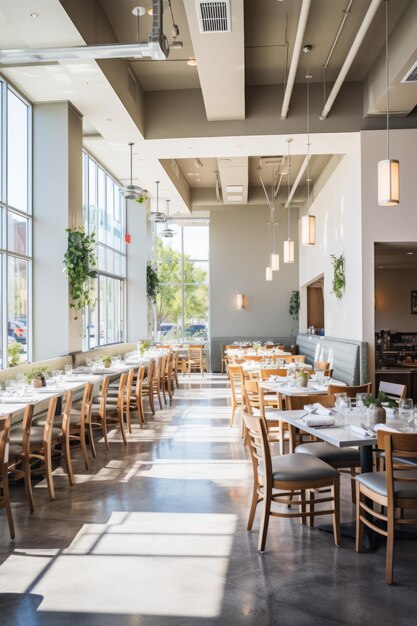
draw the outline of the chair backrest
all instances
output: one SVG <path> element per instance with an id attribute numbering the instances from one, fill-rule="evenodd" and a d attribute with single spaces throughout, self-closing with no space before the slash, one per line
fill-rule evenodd
<path id="1" fill-rule="evenodd" d="M 28 455 L 29 451 L 30 439 L 30 434 L 35 404 L 28 404 L 25 408 L 23 420 L 23 437 L 22 441 L 23 445 L 23 453 Z"/>
<path id="2" fill-rule="evenodd" d="M 155 374 L 155 359 L 151 359 L 148 366 L 147 371 L 147 379 L 149 384 L 152 384 Z"/>
<path id="3" fill-rule="evenodd" d="M 287 375 L 287 370 L 284 368 L 277 368 L 273 369 L 267 368 L 261 368 L 260 372 L 262 381 L 268 380 L 271 376 L 277 376 L 286 377 Z"/>
<path id="4" fill-rule="evenodd" d="M 229 365 L 228 370 L 229 377 L 232 393 L 235 399 L 242 397 L 243 398 L 244 377 L 244 373 L 243 369 L 241 365 Z"/>
<path id="5" fill-rule="evenodd" d="M 65 432 L 68 422 L 70 418 L 71 408 L 72 408 L 73 392 L 71 391 L 67 391 L 64 397 L 65 399 L 64 408 L 62 414 L 62 428 Z M 87 383 L 84 391 L 82 403 L 82 414 L 83 412 L 84 398 L 85 396 L 87 385 L 90 385 L 92 390 L 92 383 Z M 91 401 L 90 406 L 91 408 Z M 82 415 L 81 418 L 82 420 Z"/>
<path id="6" fill-rule="evenodd" d="M 100 403 L 100 407 L 99 411 L 101 416 L 104 416 L 106 412 L 107 398 L 110 381 L 110 377 L 106 376 L 103 381 L 101 391 Z"/>
<path id="7" fill-rule="evenodd" d="M 125 392 L 128 379 L 128 373 L 124 373 L 120 375 L 119 382 L 117 401 L 118 409 L 119 410 L 121 414 L 123 414 L 125 401 Z"/>
<path id="8" fill-rule="evenodd" d="M 330 368 L 330 362 L 326 361 L 315 361 L 314 364 L 314 369 L 317 370 L 326 370 Z"/>
<path id="9" fill-rule="evenodd" d="M 287 362 L 298 363 L 304 363 L 305 361 L 306 356 L 304 355 L 287 355 L 286 360 L 287 358 Z"/>
<path id="10" fill-rule="evenodd" d="M 189 356 L 189 360 L 199 360 L 199 361 L 203 359 L 203 345 L 201 344 L 189 344 L 188 349 Z"/>
<path id="11" fill-rule="evenodd" d="M 287 396 L 286 400 L 288 410 L 300 410 L 304 409 L 304 406 L 308 404 L 313 404 L 317 402 L 321 404 L 327 408 L 333 408 L 335 405 L 335 399 L 334 395 L 326 394 L 313 394 L 309 395 L 307 394 L 305 395 Z"/>
<path id="12" fill-rule="evenodd" d="M 249 441 L 249 445 L 254 476 L 255 481 L 260 482 L 266 487 L 269 482 L 272 481 L 272 467 L 270 450 L 267 438 L 267 431 L 264 420 L 261 416 L 256 416 L 243 412 L 243 418 Z M 261 479 L 258 472 L 260 462 L 263 467 L 263 478 Z"/>
<path id="13" fill-rule="evenodd" d="M 372 388 L 372 383 L 370 382 L 362 385 L 352 386 L 348 386 L 329 384 L 328 389 L 328 393 L 332 394 L 345 392 L 349 398 L 356 398 L 356 393 L 364 393 L 371 394 Z"/>
<path id="14" fill-rule="evenodd" d="M 130 401 L 134 379 L 135 373 L 135 368 L 130 368 L 127 374 L 127 377 L 125 387 L 125 394 L 124 394 L 126 405 L 130 405 Z"/>
<path id="15" fill-rule="evenodd" d="M 142 391 L 142 387 L 145 374 L 145 369 L 146 369 L 144 365 L 142 365 L 138 368 L 137 372 L 136 381 L 135 394 L 137 398 L 140 398 Z"/>
<path id="16" fill-rule="evenodd" d="M 157 359 L 156 364 L 155 374 L 155 378 L 159 381 L 161 380 L 161 377 L 164 372 L 165 362 L 165 358 L 166 357 L 162 356 Z"/>
<path id="17" fill-rule="evenodd" d="M 264 357 L 263 356 L 255 355 L 244 355 L 244 360 L 247 361 L 261 362 L 262 361 Z"/>
<path id="18" fill-rule="evenodd" d="M 52 397 L 49 401 L 48 407 L 47 414 L 44 427 L 43 438 L 44 443 L 51 443 L 53 426 L 57 403 L 57 397 Z"/>
<path id="19" fill-rule="evenodd" d="M 385 450 L 386 470 L 386 478 L 388 501 L 388 506 L 394 505 L 394 479 L 396 484 L 403 482 L 409 484 L 413 482 L 417 484 L 417 478 L 414 472 L 413 477 L 406 473 L 411 470 L 415 470 L 415 465 L 406 462 L 402 463 L 400 459 L 413 459 L 417 464 L 417 433 L 394 433 L 383 429 L 379 429 L 377 435 L 378 448 Z"/>
<path id="20" fill-rule="evenodd" d="M 11 414 L 0 417 L 0 466 L 3 467 L 3 465 L 9 461 L 9 441 L 11 418 Z"/>
<path id="21" fill-rule="evenodd" d="M 259 411 L 260 416 L 265 414 L 262 390 L 256 380 L 246 380 L 244 383 L 244 403 L 245 411 L 250 415 L 254 415 L 254 410 Z"/>
<path id="22" fill-rule="evenodd" d="M 406 385 L 399 384 L 386 381 L 380 381 L 378 391 L 384 392 L 391 400 L 398 401 L 403 399 L 406 397 L 407 389 Z"/>

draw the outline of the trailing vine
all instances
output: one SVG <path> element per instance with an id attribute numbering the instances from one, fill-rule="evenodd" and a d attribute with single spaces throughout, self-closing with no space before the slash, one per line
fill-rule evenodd
<path id="1" fill-rule="evenodd" d="M 345 287 L 344 257 L 343 254 L 338 257 L 331 255 L 332 262 L 333 268 L 333 272 L 332 293 L 340 300 L 342 299 L 344 287 Z"/>
<path id="2" fill-rule="evenodd" d="M 294 320 L 298 319 L 300 306 L 299 291 L 297 290 L 293 290 L 290 297 L 289 306 L 289 313 L 292 319 Z"/>
<path id="3" fill-rule="evenodd" d="M 147 296 L 154 304 L 156 301 L 156 297 L 159 291 L 160 285 L 158 276 L 157 271 L 153 264 L 148 260 L 147 267 Z"/>
<path id="4" fill-rule="evenodd" d="M 93 280 L 97 277 L 96 262 L 96 242 L 95 233 L 87 234 L 83 227 L 72 228 L 65 229 L 68 234 L 68 247 L 64 257 L 64 271 L 67 275 L 70 289 L 70 295 L 71 299 L 70 308 L 75 310 L 75 320 L 79 311 L 84 309 L 84 307 L 94 308 L 95 304 L 95 297 L 93 289 Z"/>

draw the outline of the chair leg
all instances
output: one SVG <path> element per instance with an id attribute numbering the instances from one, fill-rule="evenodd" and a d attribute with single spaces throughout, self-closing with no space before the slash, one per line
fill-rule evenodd
<path id="1" fill-rule="evenodd" d="M 25 491 L 29 506 L 30 512 L 33 513 L 34 511 L 34 505 L 32 488 L 31 479 L 31 469 L 30 460 L 29 456 L 25 454 L 22 458 L 22 467 L 24 474 L 24 479 Z"/>
<path id="2" fill-rule="evenodd" d="M 92 425 L 90 421 L 88 424 L 88 433 L 89 443 L 91 450 L 93 458 L 96 458 L 96 452 L 93 434 Z"/>
<path id="3" fill-rule="evenodd" d="M 258 548 L 260 552 L 264 552 L 265 548 L 267 534 L 270 515 L 271 499 L 272 501 L 271 494 L 272 496 L 271 490 L 265 490 L 263 501 L 263 505 L 261 521 L 260 531 L 258 543 Z"/>
<path id="4" fill-rule="evenodd" d="M 353 466 L 351 469 L 350 467 L 351 487 L 351 495 L 352 503 L 355 504 L 356 502 L 356 490 L 355 486 L 356 482 L 355 477 L 356 476 L 355 469 Z"/>
<path id="5" fill-rule="evenodd" d="M 75 482 L 70 451 L 70 439 L 68 433 L 65 433 L 64 438 L 64 453 L 65 461 L 69 483 L 72 486 Z"/>
<path id="6" fill-rule="evenodd" d="M 128 429 L 128 431 L 131 435 L 132 432 L 131 427 L 131 422 L 130 407 L 128 404 L 126 407 L 126 421 Z"/>
<path id="7" fill-rule="evenodd" d="M 50 497 L 53 501 L 55 498 L 55 493 L 52 472 L 52 452 L 49 444 L 44 446 L 44 451 L 46 478 Z"/>
<path id="8" fill-rule="evenodd" d="M 338 546 L 340 545 L 340 476 L 338 476 L 334 479 L 333 488 L 333 502 L 334 512 L 332 517 L 333 521 L 334 541 L 335 545 Z"/>
<path id="9" fill-rule="evenodd" d="M 312 490 L 308 492 L 308 499 L 312 500 L 312 501 L 309 506 L 309 511 L 310 515 L 308 520 L 308 524 L 310 528 L 314 528 L 314 520 L 315 504 L 314 500 L 315 498 L 315 494 L 314 490 Z"/>
<path id="10" fill-rule="evenodd" d="M 360 485 L 357 481 L 356 486 L 356 552 L 361 552 L 363 545 L 364 529 L 364 525 L 360 518 L 361 512 L 360 504 L 362 500 L 362 494 L 360 490 Z"/>
<path id="11" fill-rule="evenodd" d="M 167 402 L 165 390 L 165 381 L 166 380 L 162 379 L 162 382 L 160 386 L 162 389 L 162 393 L 164 400 L 164 404 L 167 405 Z"/>
<path id="12" fill-rule="evenodd" d="M 304 501 L 305 501 L 306 497 L 306 492 L 303 488 L 300 492 L 301 506 L 300 504 L 301 514 L 300 520 L 303 525 L 306 525 L 307 520 L 307 516 L 305 515 L 306 511 L 306 505 Z"/>
<path id="13" fill-rule="evenodd" d="M 247 531 L 251 531 L 252 529 L 254 518 L 255 515 L 258 502 L 258 485 L 254 480 L 252 496 L 252 500 L 247 525 Z"/>
<path id="14" fill-rule="evenodd" d="M 3 486 L 3 495 L 4 505 L 6 512 L 8 523 L 11 540 L 15 538 L 15 532 L 13 519 L 10 501 L 9 488 L 8 473 L 8 469 L 7 464 L 3 464 L 2 478 Z"/>
<path id="15" fill-rule="evenodd" d="M 88 452 L 87 454 L 86 440 L 85 425 L 83 422 L 80 427 L 80 441 L 85 468 L 87 470 L 89 469 Z"/>
<path id="16" fill-rule="evenodd" d="M 157 395 L 160 409 L 162 410 L 162 405 L 160 389 L 160 383 L 158 383 L 156 390 Z"/>
<path id="17" fill-rule="evenodd" d="M 151 410 L 152 415 L 155 415 L 154 401 L 153 394 L 153 388 L 152 390 L 150 386 L 148 395 L 149 397 L 149 402 Z"/>
<path id="18" fill-rule="evenodd" d="M 387 514 L 387 536 L 386 559 L 386 583 L 391 585 L 393 582 L 393 569 L 394 547 L 394 539 L 395 511 L 393 507 L 388 507 Z"/>
<path id="19" fill-rule="evenodd" d="M 232 404 L 232 412 L 230 420 L 230 427 L 233 427 L 234 420 L 236 408 L 237 408 L 237 404 L 234 398 L 233 397 Z"/>
<path id="20" fill-rule="evenodd" d="M 126 436 L 124 425 L 124 420 L 123 411 L 118 412 L 118 418 L 120 426 L 121 432 L 122 437 L 124 445 L 127 445 L 127 441 Z"/>

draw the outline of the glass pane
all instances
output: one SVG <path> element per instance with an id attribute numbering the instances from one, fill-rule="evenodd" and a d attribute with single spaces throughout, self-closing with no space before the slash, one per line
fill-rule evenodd
<path id="1" fill-rule="evenodd" d="M 106 250 L 103 246 L 99 245 L 98 245 L 97 249 L 98 255 L 98 269 L 105 272 L 107 267 L 106 262 Z"/>
<path id="2" fill-rule="evenodd" d="M 7 182 L 8 204 L 22 211 L 27 212 L 28 208 L 28 108 L 26 104 L 11 91 L 8 89 L 8 109 L 7 130 L 8 134 L 7 143 Z"/>
<path id="3" fill-rule="evenodd" d="M 97 203 L 97 195 L 96 191 L 97 177 L 97 167 L 95 163 L 92 159 L 88 158 L 88 216 L 89 232 L 97 231 L 97 226 L 96 222 L 97 218 L 97 211 L 96 207 Z"/>
<path id="4" fill-rule="evenodd" d="M 124 341 L 123 336 L 124 319 L 123 321 L 123 281 L 105 276 L 99 276 L 100 290 L 100 345 L 120 342 Z"/>
<path id="5" fill-rule="evenodd" d="M 114 184 L 111 178 L 107 176 L 106 187 L 107 185 L 107 195 L 106 218 L 106 241 L 108 246 L 114 247 L 114 240 L 113 233 L 114 225 L 113 221 L 114 211 Z"/>
<path id="6" fill-rule="evenodd" d="M 119 187 L 116 185 L 114 185 L 114 244 L 115 248 L 119 250 L 123 250 L 123 218 L 123 212 L 124 200 L 120 193 Z"/>
<path id="7" fill-rule="evenodd" d="M 209 230 L 207 225 L 202 226 L 187 226 L 183 227 L 184 239 L 184 255 L 188 255 L 190 259 L 204 260 L 209 260 Z"/>
<path id="8" fill-rule="evenodd" d="M 12 251 L 18 254 L 27 255 L 27 236 L 28 220 L 8 210 L 8 250 Z"/>
<path id="9" fill-rule="evenodd" d="M 209 304 L 208 289 L 207 285 L 194 286 L 188 285 L 184 285 L 184 339 L 202 339 L 206 340 L 208 336 Z"/>
<path id="10" fill-rule="evenodd" d="M 181 285 L 173 285 L 161 284 L 159 292 L 157 296 L 156 307 L 157 339 L 159 340 L 163 338 L 167 340 L 177 339 L 182 337 L 182 289 Z"/>
<path id="11" fill-rule="evenodd" d="M 208 261 L 191 261 L 188 257 L 184 257 L 184 283 L 196 283 L 197 285 L 202 284 L 208 284 L 208 279 L 209 265 Z"/>
<path id="12" fill-rule="evenodd" d="M 175 231 L 175 235 L 171 238 L 166 238 L 161 236 L 160 234 L 165 228 L 165 224 L 156 223 L 157 243 L 157 257 L 159 258 L 161 248 L 166 248 L 177 251 L 181 255 L 181 227 L 175 224 L 170 223 L 170 227 Z"/>
<path id="13" fill-rule="evenodd" d="M 16 344 L 21 348 L 20 358 L 24 363 L 27 359 L 28 331 L 27 332 L 28 314 L 28 273 L 27 268 L 29 262 L 10 256 L 8 258 L 8 339 L 9 345 Z"/>
<path id="14" fill-rule="evenodd" d="M 182 283 L 182 257 L 181 252 L 176 250 L 173 246 L 167 245 L 162 237 L 157 237 L 157 249 L 158 271 L 158 275 L 160 282 L 167 283 Z"/>
<path id="15" fill-rule="evenodd" d="M 97 237 L 97 241 L 104 243 L 106 243 L 105 232 L 105 223 L 106 201 L 106 176 L 104 172 L 101 168 L 98 168 L 98 220 Z"/>

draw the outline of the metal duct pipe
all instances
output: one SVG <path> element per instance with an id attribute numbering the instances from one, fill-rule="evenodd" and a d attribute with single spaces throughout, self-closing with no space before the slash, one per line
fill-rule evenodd
<path id="1" fill-rule="evenodd" d="M 343 12 L 343 16 L 337 32 L 333 42 L 326 60 L 323 66 L 323 68 L 327 69 L 329 65 L 332 56 L 341 34 L 344 27 L 346 21 L 350 13 L 351 8 L 353 4 L 354 0 L 349 0 L 348 6 L 346 8 Z"/>
<path id="2" fill-rule="evenodd" d="M 284 97 L 281 113 L 281 119 L 286 119 L 288 112 L 291 97 L 293 89 L 300 55 L 303 43 L 303 40 L 308 18 L 311 2 L 311 0 L 303 0 L 299 18 L 293 53 L 286 87 Z"/>
<path id="3" fill-rule="evenodd" d="M 326 119 L 342 86 L 348 72 L 363 41 L 382 0 L 372 0 L 367 12 L 350 49 L 333 87 L 325 104 L 320 116 L 320 120 Z"/>

